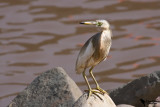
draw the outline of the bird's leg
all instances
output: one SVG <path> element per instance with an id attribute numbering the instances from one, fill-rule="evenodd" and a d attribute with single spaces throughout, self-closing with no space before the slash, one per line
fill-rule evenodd
<path id="1" fill-rule="evenodd" d="M 90 90 L 92 90 L 87 78 L 87 76 L 85 74 L 85 69 L 83 72 L 83 76 L 87 84 L 89 93 L 88 96 L 89 97 L 92 93 L 92 91 Z"/>
<path id="2" fill-rule="evenodd" d="M 85 69 L 83 72 L 83 76 L 88 86 L 88 99 L 90 95 L 91 96 L 93 92 L 96 96 L 97 96 L 102 100 L 99 96 L 99 95 L 95 93 L 100 93 L 100 92 L 96 90 L 92 90 L 87 78 L 87 76 L 85 74 Z"/>
<path id="3" fill-rule="evenodd" d="M 106 91 L 101 88 L 100 87 L 94 76 L 92 72 L 92 70 L 94 67 L 93 65 L 89 70 L 89 72 L 93 79 L 96 85 L 96 89 L 98 90 L 103 94 L 108 93 Z"/>

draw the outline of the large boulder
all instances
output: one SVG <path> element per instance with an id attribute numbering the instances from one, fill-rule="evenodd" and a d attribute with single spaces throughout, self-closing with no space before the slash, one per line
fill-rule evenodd
<path id="1" fill-rule="evenodd" d="M 75 83 L 66 73 L 62 68 L 58 67 L 43 73 L 34 80 L 29 86 L 13 99 L 9 106 L 10 107 L 102 107 L 106 106 L 111 107 L 115 107 L 115 103 L 119 107 L 141 107 L 146 106 L 150 107 L 154 105 L 159 105 L 159 100 L 156 102 L 153 101 L 159 96 L 160 96 L 160 71 L 155 72 L 150 74 L 150 75 L 142 77 L 131 82 L 110 92 L 110 98 L 107 94 L 103 95 L 99 94 L 98 95 L 97 97 L 94 93 L 88 99 L 88 94 L 86 93 L 83 94 Z M 130 104 L 131 105 L 126 105 L 126 104 Z"/>
<path id="2" fill-rule="evenodd" d="M 92 95 L 88 97 L 88 93 L 85 92 L 75 103 L 72 107 L 116 107 L 116 106 L 112 100 L 109 96 L 108 94 L 104 94 L 104 95 L 98 93 L 97 92 L 98 96 L 94 94 L 92 94 Z"/>
<path id="3" fill-rule="evenodd" d="M 147 105 L 151 102 L 155 101 L 155 100 L 159 95 L 160 97 L 160 71 L 156 71 L 158 72 L 154 72 L 148 75 L 132 81 L 127 84 L 112 91 L 111 90 L 110 96 L 115 103 L 116 105 L 121 104 L 128 104 L 138 107 L 142 107 Z"/>
<path id="4" fill-rule="evenodd" d="M 62 68 L 58 67 L 56 68 L 55 68 L 43 73 L 34 80 L 26 89 L 19 93 L 19 95 L 13 99 L 13 100 L 9 106 L 10 107 L 71 107 L 76 100 L 82 95 L 82 93 L 75 83 L 66 73 Z"/>

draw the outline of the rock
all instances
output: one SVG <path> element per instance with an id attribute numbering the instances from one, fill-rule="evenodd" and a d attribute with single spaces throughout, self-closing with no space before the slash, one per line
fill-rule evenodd
<path id="1" fill-rule="evenodd" d="M 13 99 L 12 103 L 8 106 L 11 107 L 71 107 L 76 100 L 82 95 L 82 93 L 75 83 L 66 73 L 62 68 L 58 67 L 56 68 L 55 68 L 43 73 L 34 80 L 26 89 L 19 93 L 19 95 Z"/>
<path id="2" fill-rule="evenodd" d="M 121 105 L 117 105 L 117 107 L 136 107 L 131 105 L 125 104 L 119 104 Z"/>
<path id="3" fill-rule="evenodd" d="M 104 94 L 104 95 L 97 93 L 99 96 L 98 98 L 98 96 L 94 94 L 92 94 L 88 99 L 88 93 L 85 92 L 74 104 L 72 107 L 116 107 L 116 106 L 112 100 L 108 95 L 109 94 Z M 101 99 L 99 98 L 100 97 L 101 97 Z"/>
<path id="4" fill-rule="evenodd" d="M 146 107 L 160 107 L 160 102 L 153 102 L 151 103 Z"/>
<path id="5" fill-rule="evenodd" d="M 157 100 L 153 101 L 145 100 L 141 99 L 142 104 L 143 102 L 144 107 L 160 107 L 160 101 L 155 101 Z"/>
<path id="6" fill-rule="evenodd" d="M 155 101 L 155 100 L 160 94 L 160 71 L 156 71 L 158 72 L 151 73 L 150 75 L 142 77 L 138 79 L 134 80 L 123 86 L 112 91 L 111 90 L 110 96 L 115 103 L 116 105 L 121 104 L 128 104 L 138 107 L 143 107 L 145 103 L 145 101 Z"/>

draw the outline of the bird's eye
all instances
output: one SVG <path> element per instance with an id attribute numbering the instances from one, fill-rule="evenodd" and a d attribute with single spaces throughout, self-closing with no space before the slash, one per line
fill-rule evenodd
<path id="1" fill-rule="evenodd" d="M 101 22 L 98 22 L 97 25 L 100 26 L 104 23 Z"/>

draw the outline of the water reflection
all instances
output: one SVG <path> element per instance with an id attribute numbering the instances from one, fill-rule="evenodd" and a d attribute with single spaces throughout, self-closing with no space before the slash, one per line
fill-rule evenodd
<path id="1" fill-rule="evenodd" d="M 81 21 L 85 20 L 106 19 L 110 22 L 113 33 L 113 45 L 112 45 L 109 59 L 95 67 L 94 72 L 95 75 L 102 88 L 107 89 L 112 89 L 122 85 L 134 79 L 160 69 L 160 48 L 159 44 L 160 38 L 160 15 L 159 0 L 118 0 L 97 1 L 85 0 L 81 1 L 69 0 L 66 4 L 66 0 L 57 1 L 49 0 L 46 1 L 42 0 L 34 0 L 30 1 L 22 0 L 6 0 L 4 1 L 0 1 L 0 73 L 0 106 L 5 106 L 12 100 L 17 93 L 21 91 L 38 75 L 45 71 L 54 67 L 61 66 L 65 69 L 70 76 L 74 79 L 81 89 L 85 89 L 86 87 L 85 83 L 81 75 L 76 75 L 74 70 L 76 58 L 81 47 L 87 39 L 97 32 L 97 29 L 91 26 L 85 26 L 77 24 Z M 93 81 L 89 78 L 91 84 L 93 85 Z"/>

